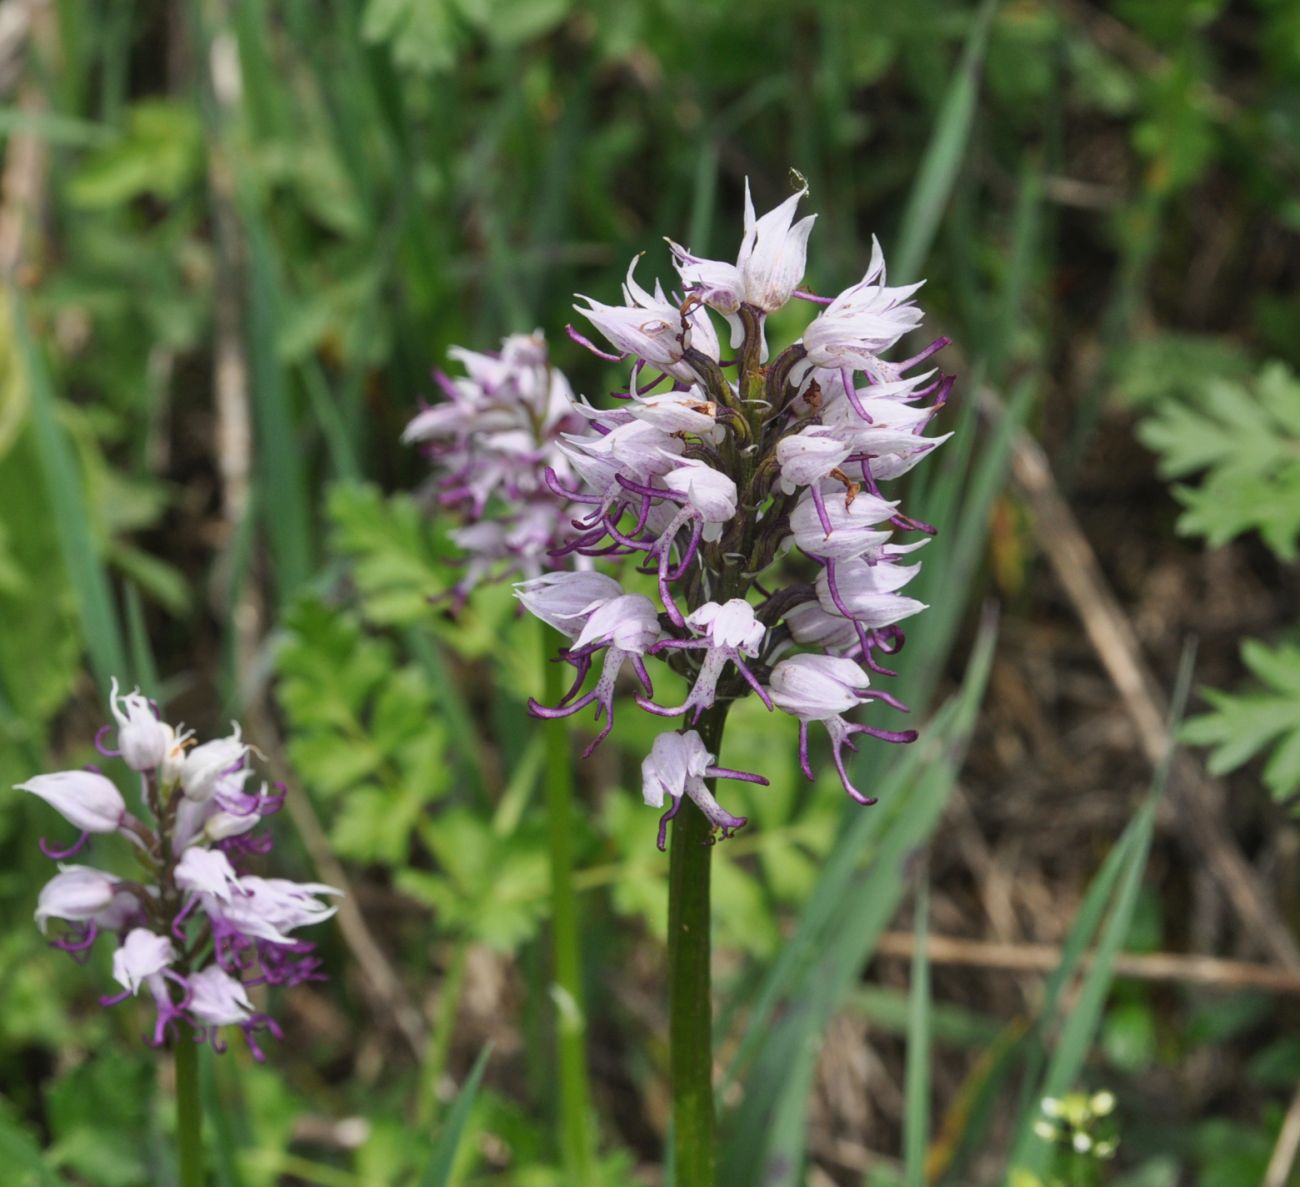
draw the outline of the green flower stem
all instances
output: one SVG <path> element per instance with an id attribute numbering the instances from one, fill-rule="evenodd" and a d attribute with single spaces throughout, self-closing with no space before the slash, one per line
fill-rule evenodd
<path id="1" fill-rule="evenodd" d="M 709 821 L 691 800 L 685 800 L 671 826 L 668 930 L 671 1093 L 672 1097 L 674 1182 L 686 1187 L 715 1187 L 715 1120 L 712 1075 L 712 1017 L 710 951 L 710 880 L 713 836 Z M 728 706 L 715 705 L 704 714 L 697 728 L 708 751 L 718 755 Z"/>
<path id="2" fill-rule="evenodd" d="M 174 1040 L 175 1082 L 177 1110 L 177 1143 L 180 1187 L 204 1187 L 203 1158 L 197 1053 L 197 1045 L 182 1027 Z"/>
<path id="3" fill-rule="evenodd" d="M 553 979 L 552 994 L 555 1003 L 559 1080 L 559 1116 L 560 1144 L 567 1182 L 575 1187 L 591 1187 L 596 1178 L 591 1101 L 585 1054 L 585 1031 L 576 892 L 573 879 L 574 771 L 567 722 L 560 720 L 540 723 L 546 734 L 546 799 L 551 870 Z M 556 704 L 565 692 L 565 669 L 550 658 L 569 641 L 548 626 L 541 633 L 545 704 Z"/>

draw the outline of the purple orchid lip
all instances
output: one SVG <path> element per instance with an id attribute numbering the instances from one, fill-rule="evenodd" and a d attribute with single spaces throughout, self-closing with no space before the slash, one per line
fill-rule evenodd
<path id="1" fill-rule="evenodd" d="M 51 860 L 59 861 L 64 860 L 79 853 L 86 845 L 91 835 L 88 831 L 83 830 L 79 838 L 68 848 L 61 850 L 51 847 L 43 837 L 39 839 L 38 846 L 43 855 Z"/>

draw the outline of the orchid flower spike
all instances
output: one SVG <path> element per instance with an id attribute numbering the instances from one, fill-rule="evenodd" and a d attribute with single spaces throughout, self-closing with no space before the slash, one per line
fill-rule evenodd
<path id="1" fill-rule="evenodd" d="M 247 990 L 254 985 L 290 985 L 323 978 L 313 945 L 294 934 L 301 928 L 323 922 L 335 912 L 323 897 L 339 894 L 332 887 L 253 875 L 245 868 L 248 857 L 268 854 L 271 839 L 254 831 L 264 816 L 278 810 L 284 793 L 248 789 L 250 749 L 236 724 L 231 735 L 187 749 L 192 734 L 162 721 L 153 704 L 136 691 L 123 696 L 114 680 L 109 702 L 117 727 L 118 751 L 99 748 L 108 757 L 120 757 L 140 787 L 129 803 L 112 780 L 95 769 L 36 775 L 16 788 L 36 795 L 82 832 L 79 841 L 60 853 L 40 844 L 48 856 L 62 859 L 83 848 L 91 837 L 120 836 L 135 849 L 147 876 L 130 880 L 89 865 L 62 865 L 39 894 L 34 920 L 45 935 L 58 923 L 51 944 L 81 960 L 104 934 L 116 938 L 111 971 L 119 991 L 100 1000 L 111 1006 L 145 991 L 156 1013 L 150 1042 L 205 1040 L 224 1051 L 223 1029 L 234 1025 L 242 1032 L 255 1059 L 265 1058 L 255 1035 L 263 1031 L 280 1038 L 279 1024 L 253 1005 Z"/>
<path id="2" fill-rule="evenodd" d="M 820 297 L 806 284 L 815 214 L 805 213 L 809 187 L 801 179 L 760 216 L 746 181 L 735 259 L 713 260 L 669 239 L 678 288 L 645 279 L 645 258 L 633 259 L 617 296 L 580 298 L 577 308 L 603 346 L 570 327 L 572 340 L 623 368 L 609 401 L 578 399 L 547 365 L 540 338 L 507 339 L 498 355 L 454 352 L 467 375 L 440 381 L 446 399 L 412 420 L 407 436 L 425 445 L 440 472 L 439 498 L 466 519 L 453 537 L 469 555 L 464 586 L 513 566 L 519 604 L 567 637 L 558 658 L 573 667 L 573 684 L 556 705 L 528 704 L 535 717 L 569 718 L 592 706 L 599 729 L 584 751 L 587 755 L 610 734 L 621 685 L 648 714 L 685 719 L 683 732 L 660 735 L 643 765 L 644 795 L 654 807 L 671 798 L 658 838 L 689 798 L 723 838 L 745 822 L 719 806 L 705 781 L 720 777 L 761 780 L 717 765 L 703 740 L 733 702 L 750 695 L 798 720 L 800 765 L 812 777 L 811 722 L 824 722 L 834 765 L 849 796 L 870 803 L 851 781 L 848 756 L 863 736 L 903 744 L 916 735 L 858 721 L 857 715 L 906 708 L 872 682 L 887 676 L 906 638 L 900 625 L 927 609 L 909 590 L 923 566 L 913 555 L 938 529 L 908 515 L 886 484 L 922 464 L 947 437 L 930 431 L 951 397 L 953 381 L 934 366 L 946 337 L 901 347 L 922 326 L 918 277 L 889 284 L 883 246 L 872 237 L 862 278 L 839 293 Z M 769 349 L 769 317 L 790 325 L 794 300 L 812 306 L 803 328 Z M 652 664 L 666 665 L 687 687 L 665 705 L 654 701 Z M 213 766 L 199 767 L 195 751 L 192 795 L 202 800 Z"/>

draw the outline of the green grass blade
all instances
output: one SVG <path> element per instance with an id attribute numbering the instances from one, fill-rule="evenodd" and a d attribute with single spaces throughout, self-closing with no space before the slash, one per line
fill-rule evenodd
<path id="1" fill-rule="evenodd" d="M 112 677 L 126 678 L 127 660 L 110 580 L 87 511 L 87 499 L 73 448 L 58 420 L 55 395 L 42 353 L 32 336 L 22 301 L 15 292 L 11 298 L 12 324 L 18 341 L 30 398 L 32 420 L 45 488 L 54 519 L 53 527 L 72 586 L 86 646 L 99 688 L 105 697 Z"/>
<path id="2" fill-rule="evenodd" d="M 491 1045 L 483 1049 L 459 1092 L 442 1131 L 435 1143 L 428 1163 L 419 1181 L 419 1187 L 446 1187 L 450 1182 L 455 1159 L 491 1053 Z"/>
<path id="3" fill-rule="evenodd" d="M 1001 1027 L 995 1019 L 961 1006 L 931 1001 L 929 1009 L 929 1024 L 932 1040 L 958 1047 L 975 1050 L 987 1048 L 998 1038 Z M 907 1036 L 910 1019 L 910 996 L 901 991 L 866 985 L 855 989 L 844 1005 L 869 1020 L 876 1031 Z"/>
<path id="4" fill-rule="evenodd" d="M 745 1095 L 738 1109 L 726 1120 L 719 1162 L 719 1182 L 761 1182 L 776 1187 L 795 1184 L 804 1157 L 807 1093 L 822 1030 L 853 989 L 862 968 L 901 900 L 905 865 L 936 825 L 956 778 L 960 756 L 973 725 L 991 664 L 994 629 L 988 623 L 981 631 L 962 691 L 931 726 L 914 754 L 903 761 L 879 807 L 858 813 L 832 856 L 794 932 L 757 996 L 732 1069 L 750 1059 Z M 870 863 L 862 867 L 863 853 L 870 851 Z M 785 1009 L 773 1025 L 779 1004 Z"/>
<path id="5" fill-rule="evenodd" d="M 124 590 L 128 640 L 131 659 L 130 671 L 131 679 L 155 698 L 161 696 L 159 676 L 150 643 L 141 600 L 136 584 L 127 582 Z"/>
<path id="6" fill-rule="evenodd" d="M 961 59 L 944 97 L 901 224 L 898 249 L 891 263 L 893 273 L 904 281 L 915 278 L 923 266 L 959 172 L 976 115 L 980 71 L 997 0 L 984 0 L 973 19 Z"/>
<path id="7" fill-rule="evenodd" d="M 1126 830 L 1124 856 L 1116 863 L 1118 884 L 1089 969 L 1081 985 L 1078 997 L 1065 1021 L 1047 1071 L 1034 1098 L 1026 1102 L 1009 1166 L 1041 1174 L 1050 1154 L 1050 1146 L 1035 1138 L 1031 1128 L 1042 1097 L 1060 1096 L 1071 1089 L 1080 1074 L 1098 1028 L 1113 979 L 1114 962 L 1129 931 L 1154 831 L 1156 810 L 1166 785 L 1174 751 L 1171 742 L 1139 813 Z M 1191 681 L 1194 651 L 1190 645 L 1184 652 L 1173 699 L 1171 738 L 1183 713 Z M 1053 987 L 1057 995 L 1065 979 L 1058 968 Z"/>
<path id="8" fill-rule="evenodd" d="M 906 1063 L 905 1109 L 903 1142 L 905 1187 L 925 1187 L 925 1169 L 930 1117 L 931 994 L 928 955 L 928 930 L 929 886 L 927 876 L 919 881 L 915 908 L 914 951 L 912 964 Z"/>
<path id="9" fill-rule="evenodd" d="M 279 283 L 268 236 L 250 196 L 244 195 L 240 205 L 247 234 L 248 256 L 248 296 L 247 339 L 256 433 L 256 471 L 261 492 L 259 502 L 270 545 L 281 602 L 287 601 L 309 578 L 312 568 L 312 529 L 309 479 L 292 404 L 288 380 L 277 354 L 280 300 Z"/>

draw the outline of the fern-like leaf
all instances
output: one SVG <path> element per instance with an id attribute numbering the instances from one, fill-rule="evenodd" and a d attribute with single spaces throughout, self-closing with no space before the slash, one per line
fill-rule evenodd
<path id="1" fill-rule="evenodd" d="M 1294 561 L 1300 553 L 1300 379 L 1280 363 L 1267 365 L 1251 384 L 1216 377 L 1191 390 L 1186 400 L 1167 400 L 1140 425 L 1138 437 L 1159 455 L 1162 475 L 1179 478 L 1205 473 L 1200 485 L 1179 485 L 1174 492 L 1186 509 L 1178 523 L 1180 533 L 1202 536 L 1214 547 L 1250 531 L 1258 532 L 1270 549 L 1284 561 Z"/>
<path id="2" fill-rule="evenodd" d="M 1300 645 L 1286 643 L 1276 648 L 1248 639 L 1242 646 L 1242 659 L 1260 683 L 1237 694 L 1205 689 L 1203 694 L 1212 706 L 1211 711 L 1188 720 L 1180 733 L 1184 741 L 1212 748 L 1208 764 L 1211 773 L 1222 774 L 1236 769 L 1272 747 L 1263 771 L 1263 781 L 1277 799 L 1285 801 L 1300 791 Z"/>

